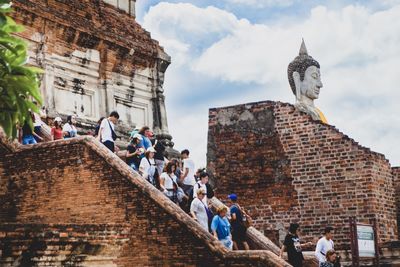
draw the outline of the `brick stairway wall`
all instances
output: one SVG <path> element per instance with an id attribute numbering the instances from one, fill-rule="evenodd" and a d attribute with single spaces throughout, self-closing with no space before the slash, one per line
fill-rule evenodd
<path id="1" fill-rule="evenodd" d="M 20 147 L 14 152 L 3 155 L 0 160 L 0 266 L 7 266 L 11 264 L 32 263 L 44 265 L 62 265 L 67 263 L 73 266 L 80 264 L 93 264 L 97 266 L 277 266 L 288 266 L 270 251 L 229 252 L 213 237 L 161 193 L 135 173 L 120 159 L 91 137 L 83 137 L 71 140 L 65 140 Z"/>
<path id="2" fill-rule="evenodd" d="M 400 238 L 400 167 L 393 167 L 392 170 L 393 175 L 394 179 L 394 183 L 396 199 L 397 215 L 397 223 L 399 237 L 398 235 L 398 241 Z"/>
<path id="3" fill-rule="evenodd" d="M 220 108 L 210 109 L 209 116 L 208 164 L 215 174 L 219 197 L 224 199 L 228 193 L 234 192 L 238 193 L 242 204 L 247 207 L 255 219 L 255 227 L 265 231 L 278 229 L 281 242 L 290 223 L 297 222 L 301 224 L 303 240 L 315 242 L 326 225 L 333 225 L 336 229 L 335 240 L 339 248 L 349 246 L 348 232 L 348 218 L 355 215 L 360 222 L 368 223 L 370 218 L 377 218 L 380 227 L 379 236 L 381 242 L 396 240 L 397 234 L 395 196 L 391 166 L 384 156 L 361 146 L 353 140 L 332 126 L 313 121 L 308 115 L 296 111 L 292 105 L 278 102 L 267 101 Z"/>

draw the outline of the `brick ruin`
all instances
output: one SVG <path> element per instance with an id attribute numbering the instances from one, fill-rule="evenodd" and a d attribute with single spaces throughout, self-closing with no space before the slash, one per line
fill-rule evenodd
<path id="1" fill-rule="evenodd" d="M 128 167 L 122 160 L 108 150 L 92 137 L 85 137 L 38 144 L 34 146 L 24 146 L 10 147 L 2 139 L 0 135 L 0 266 L 172 266 L 289 266 L 270 251 L 238 251 L 228 252 L 219 241 L 203 229 L 190 217 L 160 192 Z"/>
<path id="2" fill-rule="evenodd" d="M 29 64 L 43 68 L 45 72 L 42 78 L 42 95 L 50 117 L 77 114 L 80 132 L 85 133 L 92 129 L 99 118 L 114 110 L 119 112 L 121 120 L 117 129 L 122 136 L 134 127 L 150 126 L 156 134 L 169 138 L 163 85 L 165 72 L 171 60 L 157 41 L 152 39 L 149 32 L 145 31 L 135 20 L 135 0 L 109 0 L 105 1 L 91 0 L 15 0 L 13 6 L 15 11 L 12 15 L 16 21 L 26 27 L 24 32 L 17 34 L 29 43 Z"/>
<path id="3" fill-rule="evenodd" d="M 362 146 L 332 126 L 313 120 L 306 114 L 295 110 L 292 105 L 278 102 L 267 101 L 220 108 L 209 109 L 208 157 L 208 166 L 215 174 L 215 181 L 219 197 L 224 199 L 228 193 L 236 192 L 240 197 L 240 203 L 247 208 L 255 219 L 255 227 L 273 239 L 282 241 L 290 222 L 300 222 L 304 241 L 316 241 L 326 225 L 332 225 L 337 229 L 335 234 L 336 248 L 349 249 L 349 216 L 356 216 L 359 222 L 369 223 L 371 219 L 376 218 L 379 226 L 378 236 L 381 243 L 397 239 L 396 195 L 399 202 L 394 185 L 399 183 L 399 168 L 392 169 L 387 159 L 382 155 Z"/>
<path id="4" fill-rule="evenodd" d="M 392 168 L 394 183 L 396 200 L 397 212 L 397 219 L 398 235 L 399 235 L 398 239 L 400 240 L 400 167 L 394 167 Z"/>

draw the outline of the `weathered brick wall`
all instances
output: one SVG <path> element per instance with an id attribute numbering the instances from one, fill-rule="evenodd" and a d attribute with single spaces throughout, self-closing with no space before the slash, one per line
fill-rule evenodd
<path id="1" fill-rule="evenodd" d="M 337 230 L 335 239 L 339 245 L 349 245 L 348 232 L 348 218 L 355 215 L 360 222 L 367 223 L 370 218 L 377 218 L 380 226 L 379 238 L 381 242 L 397 238 L 396 215 L 392 175 L 389 162 L 381 155 L 361 146 L 332 126 L 313 121 L 306 115 L 296 111 L 292 105 L 275 102 L 260 102 L 210 110 L 209 129 L 208 162 L 210 168 L 215 172 L 218 191 L 220 197 L 232 192 L 237 192 L 240 196 L 241 201 L 255 218 L 256 228 L 263 230 L 280 230 L 281 241 L 290 222 L 300 222 L 304 240 L 314 240 L 319 237 L 322 230 L 326 225 L 333 225 Z"/>
<path id="2" fill-rule="evenodd" d="M 129 169 L 127 165 L 92 138 L 80 138 L 73 140 L 65 140 L 31 146 L 21 147 L 13 153 L 8 153 L 0 158 L 0 266 L 18 265 L 23 266 L 39 265 L 60 266 L 94 265 L 99 266 L 176 266 L 281 266 L 271 263 L 270 257 L 277 258 L 273 253 L 265 251 L 239 252 L 226 252 L 222 245 L 161 193 Z"/>
<path id="3" fill-rule="evenodd" d="M 76 50 L 89 49 L 95 49 L 100 51 L 102 61 L 107 63 L 102 66 L 104 75 L 113 71 L 130 76 L 136 68 L 154 66 L 160 46 L 157 41 L 151 39 L 150 33 L 144 30 L 129 14 L 122 12 L 113 6 L 97 0 L 26 0 L 13 1 L 15 11 L 13 15 L 16 20 L 25 26 L 25 31 L 20 35 L 29 40 L 38 41 L 33 38 L 45 33 L 46 40 L 41 40 L 45 45 L 46 53 L 54 52 L 60 55 Z M 130 54 L 131 49 L 136 51 Z"/>
<path id="4" fill-rule="evenodd" d="M 150 34 L 137 23 L 134 17 L 112 5 L 99 0 L 17 0 L 12 3 L 15 11 L 11 15 L 16 21 L 24 26 L 25 30 L 17 35 L 27 42 L 29 58 L 28 64 L 41 67 L 44 71 L 41 81 L 41 89 L 43 104 L 47 108 L 50 117 L 61 116 L 64 120 L 67 115 L 76 114 L 78 118 L 78 130 L 84 134 L 94 130 L 97 120 L 115 110 L 119 112 L 120 122 L 116 130 L 120 136 L 124 136 L 135 127 L 147 125 L 153 129 L 156 134 L 168 134 L 168 128 L 163 91 L 164 75 L 171 60 L 157 41 L 151 38 Z"/>
<path id="5" fill-rule="evenodd" d="M 398 239 L 400 239 L 400 167 L 393 167 L 392 170 L 394 181 L 395 193 L 396 197 L 397 215 L 397 219 L 398 235 L 399 235 Z"/>

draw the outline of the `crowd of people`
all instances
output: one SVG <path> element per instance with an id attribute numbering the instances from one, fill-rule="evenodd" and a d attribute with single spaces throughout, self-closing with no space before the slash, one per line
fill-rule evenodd
<path id="1" fill-rule="evenodd" d="M 27 118 L 23 124 L 19 126 L 19 135 L 18 133 L 19 140 L 23 145 L 34 144 L 39 142 L 43 142 L 45 139 L 42 133 L 42 127 L 47 124 L 47 115 L 45 107 L 42 107 L 39 112 L 40 113 L 29 112 L 29 116 L 31 120 L 33 125 L 33 130 Z M 76 119 L 75 115 L 71 115 L 67 117 L 65 124 L 60 116 L 53 119 L 50 135 L 50 140 L 55 140 L 71 138 L 77 136 Z"/>
<path id="2" fill-rule="evenodd" d="M 167 144 L 162 140 L 158 140 L 147 125 L 139 129 L 134 129 L 130 134 L 125 156 L 127 165 L 137 172 L 146 180 L 161 191 L 167 197 L 189 214 L 207 231 L 219 239 L 227 249 L 237 249 L 242 248 L 248 251 L 249 247 L 245 239 L 247 228 L 244 222 L 250 218 L 239 205 L 235 194 L 229 195 L 227 201 L 229 209 L 225 206 L 220 207 L 213 213 L 210 202 L 214 195 L 214 191 L 209 182 L 209 175 L 204 168 L 196 169 L 194 161 L 190 157 L 190 151 L 186 149 L 182 150 L 179 158 L 168 159 L 164 156 Z M 107 117 L 103 117 L 98 121 L 93 135 L 107 148 L 113 152 L 118 152 L 119 148 L 115 143 L 118 137 L 115 130 L 115 126 L 120 118 L 118 112 L 114 111 Z M 44 141 L 41 135 L 41 128 L 45 124 L 46 118 L 45 109 L 41 109 L 40 114 L 30 113 L 33 124 L 33 131 L 27 120 L 20 129 L 20 139 L 22 144 L 33 144 Z M 60 116 L 53 119 L 51 130 L 51 140 L 65 139 L 78 136 L 76 116 L 70 115 L 64 123 Z"/>
<path id="3" fill-rule="evenodd" d="M 288 233 L 286 236 L 280 252 L 280 257 L 282 257 L 284 251 L 287 250 L 288 260 L 291 265 L 295 267 L 302 267 L 303 265 L 304 257 L 302 252 L 304 248 L 313 246 L 313 242 L 302 243 L 300 239 L 300 225 L 297 223 L 291 223 L 289 229 Z M 315 252 L 315 257 L 317 258 L 320 267 L 340 267 L 340 258 L 335 251 L 334 248 L 333 236 L 334 230 L 331 226 L 327 226 L 324 231 L 322 237 L 318 241 L 316 245 Z"/>
<path id="4" fill-rule="evenodd" d="M 164 155 L 167 146 L 162 140 L 158 140 L 147 125 L 139 129 L 135 129 L 131 132 L 125 155 L 127 165 L 137 172 L 146 180 L 161 191 L 171 200 L 192 216 L 202 228 L 214 235 L 227 248 L 236 250 L 240 249 L 249 250 L 249 246 L 246 240 L 246 233 L 251 218 L 238 203 L 238 195 L 230 194 L 227 198 L 226 203 L 228 207 L 224 206 L 218 207 L 215 215 L 211 208 L 210 200 L 214 195 L 213 189 L 209 182 L 209 175 L 204 168 L 196 170 L 194 161 L 190 157 L 190 151 L 186 149 L 182 150 L 179 158 L 167 159 Z M 300 225 L 296 223 L 291 223 L 280 252 L 281 258 L 284 251 L 287 251 L 289 263 L 296 267 L 302 267 L 304 259 L 302 252 L 304 248 L 313 246 L 312 242 L 302 243 L 299 236 L 300 232 Z M 93 135 L 106 147 L 112 152 L 116 152 L 120 149 L 114 144 L 118 137 L 115 131 L 115 126 L 120 118 L 118 112 L 114 111 L 107 117 L 100 118 Z M 340 266 L 339 258 L 334 250 L 333 235 L 333 227 L 326 227 L 323 237 L 319 240 L 316 246 L 315 255 L 319 262 L 319 267 L 335 267 Z M 33 144 L 43 141 L 40 133 L 46 117 L 45 110 L 41 109 L 40 114 L 30 113 L 33 124 L 33 131 L 27 120 L 20 129 L 20 139 L 23 144 Z M 64 124 L 60 117 L 55 117 L 51 131 L 51 140 L 65 139 L 77 136 L 76 116 L 70 115 Z"/>

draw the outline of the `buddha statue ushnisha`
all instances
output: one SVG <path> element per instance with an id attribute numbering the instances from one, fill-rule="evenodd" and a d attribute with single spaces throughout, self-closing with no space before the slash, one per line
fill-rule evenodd
<path id="1" fill-rule="evenodd" d="M 314 105 L 314 100 L 319 98 L 320 89 L 324 86 L 321 81 L 320 66 L 318 62 L 310 56 L 308 54 L 305 44 L 303 39 L 300 49 L 299 54 L 288 66 L 288 80 L 294 95 L 296 98 L 295 108 L 308 114 L 315 120 L 319 120 L 325 123 L 328 123 L 322 112 Z"/>

